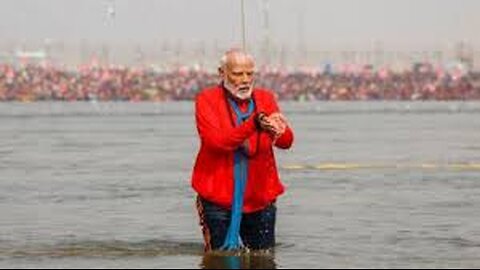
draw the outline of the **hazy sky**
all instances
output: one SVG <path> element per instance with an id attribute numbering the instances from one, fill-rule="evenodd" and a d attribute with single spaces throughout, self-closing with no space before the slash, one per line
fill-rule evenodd
<path id="1" fill-rule="evenodd" d="M 404 49 L 429 48 L 450 46 L 459 41 L 466 41 L 478 46 L 480 42 L 480 1 L 476 0 L 268 0 L 245 0 L 247 42 L 252 46 L 260 44 L 268 32 L 273 44 L 283 44 L 293 47 L 303 43 L 308 47 L 335 48 L 372 48 L 373 44 L 382 44 L 384 48 Z M 78 41 L 82 40 L 95 41 L 130 41 L 136 43 L 151 43 L 166 40 L 173 43 L 181 41 L 185 46 L 202 42 L 210 45 L 217 41 L 221 46 L 241 42 L 240 0 L 0 0 L 0 39 L 7 41 L 17 40 L 28 41 L 39 41 L 44 39 Z M 264 26 L 266 21 L 262 7 L 268 2 L 268 28 Z"/>

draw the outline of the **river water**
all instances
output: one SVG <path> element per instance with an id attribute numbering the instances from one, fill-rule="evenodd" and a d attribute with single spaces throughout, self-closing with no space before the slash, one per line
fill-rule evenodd
<path id="1" fill-rule="evenodd" d="M 278 200 L 277 239 L 275 254 L 246 254 L 239 256 L 203 255 L 202 240 L 189 179 L 198 146 L 193 114 L 193 104 L 189 102 L 152 103 L 0 103 L 0 268 L 237 268 L 480 268 L 480 102 L 336 102 L 282 103 L 281 107 L 293 126 L 296 135 L 294 147 L 287 151 L 278 150 L 276 154 L 282 180 L 288 191 Z"/>

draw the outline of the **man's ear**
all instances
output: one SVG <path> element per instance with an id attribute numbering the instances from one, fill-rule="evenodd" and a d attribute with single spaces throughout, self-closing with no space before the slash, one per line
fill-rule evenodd
<path id="1" fill-rule="evenodd" d="M 224 71 L 222 67 L 220 67 L 219 66 L 218 71 L 219 76 L 223 78 L 224 75 Z"/>

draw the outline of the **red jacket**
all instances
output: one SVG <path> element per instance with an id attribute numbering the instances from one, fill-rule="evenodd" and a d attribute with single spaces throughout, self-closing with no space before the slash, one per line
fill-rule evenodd
<path id="1" fill-rule="evenodd" d="M 252 155 L 248 161 L 248 177 L 244 199 L 243 211 L 249 213 L 261 210 L 283 193 L 284 188 L 279 179 L 273 151 L 273 137 L 266 132 L 258 132 L 255 126 L 254 115 L 259 112 L 269 114 L 280 111 L 273 95 L 269 90 L 259 89 L 254 89 L 253 96 L 256 106 L 255 113 L 240 126 L 235 127 L 236 119 L 235 114 L 226 99 L 226 91 L 220 86 L 201 91 L 197 96 L 195 102 L 195 111 L 196 123 L 201 143 L 192 175 L 192 185 L 195 191 L 203 198 L 225 208 L 230 209 L 233 196 L 234 180 L 234 151 L 248 139 L 249 151 Z M 290 148 L 293 142 L 293 132 L 288 126 L 285 133 L 275 141 L 275 146 L 284 149 Z M 247 103 L 239 104 L 240 109 L 246 109 Z"/>

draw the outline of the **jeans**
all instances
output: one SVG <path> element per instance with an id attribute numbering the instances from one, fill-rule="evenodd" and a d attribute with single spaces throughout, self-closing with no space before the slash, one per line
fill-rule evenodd
<path id="1" fill-rule="evenodd" d="M 240 234 L 243 243 L 248 249 L 255 250 L 260 250 L 273 248 L 275 244 L 275 232 L 276 206 L 274 202 L 263 209 L 259 211 L 242 215 Z M 219 249 L 224 243 L 230 222 L 231 216 L 231 211 L 220 207 L 200 197 L 197 197 L 197 208 L 199 213 L 200 221 L 205 242 L 205 250 L 207 251 Z"/>

